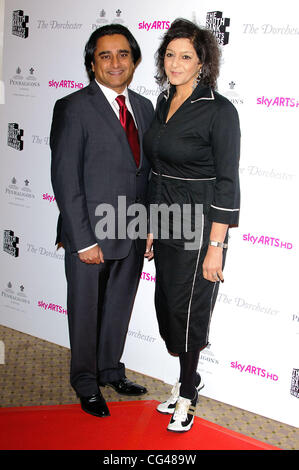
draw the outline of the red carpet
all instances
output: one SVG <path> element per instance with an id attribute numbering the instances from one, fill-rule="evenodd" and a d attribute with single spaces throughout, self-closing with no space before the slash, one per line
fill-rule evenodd
<path id="1" fill-rule="evenodd" d="M 197 417 L 191 430 L 184 434 L 169 432 L 166 428 L 170 418 L 155 411 L 157 401 L 132 401 L 130 402 L 115 402 L 109 403 L 111 417 L 99 418 L 84 413 L 79 405 L 42 406 L 34 407 L 0 408 L 0 450 L 7 450 L 151 450 L 270 450 L 279 449 L 224 428 Z"/>

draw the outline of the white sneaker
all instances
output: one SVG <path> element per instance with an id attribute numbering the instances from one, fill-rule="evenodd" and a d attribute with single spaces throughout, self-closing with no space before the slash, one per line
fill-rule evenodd
<path id="1" fill-rule="evenodd" d="M 179 395 L 180 385 L 181 385 L 179 381 L 177 381 L 173 387 L 171 391 L 171 393 L 170 397 L 166 401 L 159 404 L 156 409 L 161 413 L 164 414 L 173 414 L 174 412 Z"/>
<path id="2" fill-rule="evenodd" d="M 178 399 L 180 390 L 181 383 L 178 380 L 176 383 L 172 388 L 170 397 L 166 401 L 159 404 L 156 409 L 161 413 L 164 414 L 173 414 L 175 409 L 176 403 Z M 201 377 L 200 376 L 200 381 L 196 389 L 199 394 L 200 390 L 204 387 L 204 384 Z"/>
<path id="3" fill-rule="evenodd" d="M 198 399 L 198 393 L 196 390 L 195 398 L 192 400 L 179 396 L 176 406 L 175 410 L 168 425 L 167 430 L 175 432 L 185 432 L 190 430 L 193 424 L 194 420 L 194 416 Z"/>

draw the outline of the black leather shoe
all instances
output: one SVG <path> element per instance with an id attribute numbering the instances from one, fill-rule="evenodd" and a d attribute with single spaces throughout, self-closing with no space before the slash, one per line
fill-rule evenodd
<path id="1" fill-rule="evenodd" d="M 138 396 L 147 393 L 147 389 L 144 387 L 134 383 L 125 377 L 117 381 L 102 383 L 99 385 L 112 387 L 114 390 L 120 394 L 130 396 Z"/>
<path id="2" fill-rule="evenodd" d="M 99 417 L 103 417 L 110 416 L 110 413 L 104 398 L 101 393 L 100 391 L 99 393 L 88 397 L 80 397 L 81 405 L 82 410 L 92 415 Z"/>

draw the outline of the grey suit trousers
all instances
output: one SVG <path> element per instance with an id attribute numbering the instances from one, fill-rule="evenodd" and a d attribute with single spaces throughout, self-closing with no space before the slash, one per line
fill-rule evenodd
<path id="1" fill-rule="evenodd" d="M 71 360 L 70 381 L 78 396 L 88 396 L 98 393 L 98 383 L 116 381 L 125 376 L 125 366 L 119 361 L 122 355 L 133 305 L 141 274 L 144 258 L 136 249 L 135 243 L 133 241 L 128 256 L 119 260 L 107 260 L 99 265 L 93 264 L 87 264 L 80 261 L 78 254 L 66 250 L 65 257 L 65 267 L 68 284 L 67 291 L 67 304 L 71 354 Z"/>

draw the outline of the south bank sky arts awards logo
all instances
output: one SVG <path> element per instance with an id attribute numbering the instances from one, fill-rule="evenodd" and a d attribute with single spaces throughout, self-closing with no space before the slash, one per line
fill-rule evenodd
<path id="1" fill-rule="evenodd" d="M 8 126 L 8 135 L 7 142 L 8 146 L 9 146 L 15 149 L 15 150 L 22 151 L 24 147 L 24 141 L 23 143 L 24 130 L 20 128 L 19 129 L 19 124 L 15 123 L 9 123 Z"/>
<path id="2" fill-rule="evenodd" d="M 295 397 L 298 398 L 299 398 L 299 369 L 295 369 L 295 367 L 292 372 L 291 383 L 290 394 Z"/>
<path id="3" fill-rule="evenodd" d="M 29 16 L 25 15 L 23 10 L 14 10 L 12 16 L 12 33 L 13 35 L 24 39 L 29 37 L 29 33 L 29 26 L 28 28 Z"/>
<path id="4" fill-rule="evenodd" d="M 226 28 L 230 26 L 230 18 L 223 17 L 223 13 L 219 11 L 213 11 L 207 13 L 206 18 L 206 28 L 210 30 L 214 35 L 220 45 L 224 46 L 229 43 L 229 32 Z"/>
<path id="5" fill-rule="evenodd" d="M 19 239 L 14 233 L 12 230 L 4 230 L 3 241 L 3 251 L 14 257 L 18 257 L 19 255 L 19 247 L 17 246 L 19 243 Z"/>

